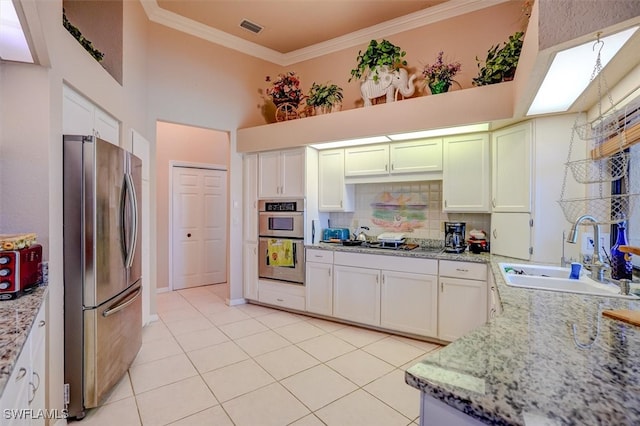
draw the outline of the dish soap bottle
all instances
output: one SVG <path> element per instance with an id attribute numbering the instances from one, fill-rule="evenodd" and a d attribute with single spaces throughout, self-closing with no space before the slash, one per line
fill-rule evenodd
<path id="1" fill-rule="evenodd" d="M 631 260 L 631 254 L 622 252 L 619 250 L 619 246 L 627 245 L 627 240 L 625 231 L 626 225 L 624 221 L 617 225 L 617 239 L 615 243 L 611 248 L 611 274 L 612 278 L 617 280 L 624 279 L 632 279 L 632 270 L 633 266 Z"/>

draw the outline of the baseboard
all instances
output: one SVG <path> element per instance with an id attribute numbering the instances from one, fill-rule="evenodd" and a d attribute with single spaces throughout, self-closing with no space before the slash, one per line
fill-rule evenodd
<path id="1" fill-rule="evenodd" d="M 166 287 L 161 287 L 156 289 L 156 293 L 165 293 L 170 291 L 168 286 Z"/>
<path id="2" fill-rule="evenodd" d="M 234 306 L 244 304 L 248 303 L 247 302 L 247 300 L 243 298 L 235 299 L 231 299 L 227 298 L 225 301 L 225 303 L 229 306 Z"/>
<path id="3" fill-rule="evenodd" d="M 150 314 L 149 316 L 148 314 L 147 320 L 144 325 L 145 326 L 150 324 L 159 320 L 159 316 L 156 314 Z"/>

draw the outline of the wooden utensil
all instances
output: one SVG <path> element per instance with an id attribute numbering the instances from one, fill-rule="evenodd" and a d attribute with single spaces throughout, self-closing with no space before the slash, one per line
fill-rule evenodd
<path id="1" fill-rule="evenodd" d="M 628 246 L 619 246 L 619 249 L 621 252 L 634 254 L 636 255 L 640 255 L 640 247 Z"/>
<path id="2" fill-rule="evenodd" d="M 640 311 L 625 310 L 622 309 L 618 310 L 605 310 L 601 313 L 605 316 L 613 319 L 622 321 L 636 326 L 640 326 Z"/>

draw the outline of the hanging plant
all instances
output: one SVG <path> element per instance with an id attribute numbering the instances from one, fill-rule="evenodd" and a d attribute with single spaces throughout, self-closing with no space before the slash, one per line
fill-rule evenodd
<path id="1" fill-rule="evenodd" d="M 66 16 L 65 10 L 63 8 L 63 25 L 66 30 L 76 38 L 81 45 L 87 50 L 96 61 L 101 62 L 104 57 L 104 53 L 100 52 L 98 49 L 94 48 L 90 40 L 86 39 L 78 28 L 71 24 Z"/>
<path id="2" fill-rule="evenodd" d="M 351 76 L 348 81 L 350 82 L 353 79 L 360 79 L 368 73 L 373 73 L 373 80 L 378 81 L 378 68 L 382 66 L 386 66 L 394 70 L 407 65 L 407 61 L 403 59 L 406 54 L 400 47 L 394 45 L 390 42 L 384 39 L 379 43 L 375 40 L 371 40 L 365 52 L 359 51 L 357 59 L 358 62 L 357 67 L 351 70 Z"/>
<path id="3" fill-rule="evenodd" d="M 514 76 L 523 44 L 524 32 L 516 32 L 514 35 L 510 36 L 508 41 L 504 43 L 504 45 L 501 49 L 499 44 L 491 47 L 487 52 L 487 56 L 484 62 L 484 66 L 481 67 L 481 61 L 476 57 L 478 63 L 479 73 L 477 77 L 473 79 L 473 85 L 478 86 L 498 83 L 505 81 L 512 80 Z"/>

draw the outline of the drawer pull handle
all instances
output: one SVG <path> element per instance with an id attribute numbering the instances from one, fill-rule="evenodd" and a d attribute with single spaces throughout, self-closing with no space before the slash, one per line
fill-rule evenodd
<path id="1" fill-rule="evenodd" d="M 27 372 L 26 368 L 22 367 L 21 367 L 17 376 L 15 380 L 16 380 L 16 382 L 24 378 Z"/>
<path id="2" fill-rule="evenodd" d="M 284 299 L 279 298 L 275 299 L 279 302 L 284 302 Z"/>
<path id="3" fill-rule="evenodd" d="M 456 271 L 463 272 L 469 272 L 469 270 L 468 269 L 456 268 Z"/>
<path id="4" fill-rule="evenodd" d="M 45 320 L 41 320 L 38 325 L 38 327 L 42 327 L 46 325 L 46 321 Z"/>
<path id="5" fill-rule="evenodd" d="M 316 255 L 318 254 L 314 255 L 314 257 L 318 258 L 322 258 L 325 256 L 321 255 Z"/>

